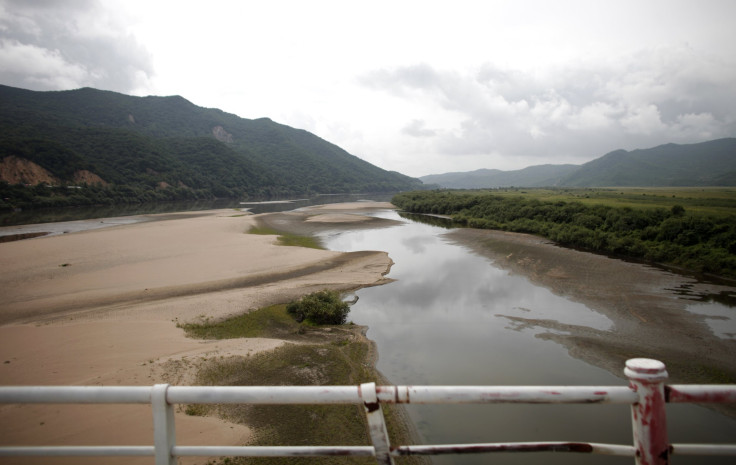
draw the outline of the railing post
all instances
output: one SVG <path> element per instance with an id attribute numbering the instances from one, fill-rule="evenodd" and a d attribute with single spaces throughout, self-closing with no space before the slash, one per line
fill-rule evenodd
<path id="1" fill-rule="evenodd" d="M 638 394 L 640 400 L 632 406 L 632 424 L 634 444 L 636 451 L 636 465 L 669 465 L 670 447 L 668 440 L 666 418 L 664 390 L 664 381 L 668 378 L 668 374 L 663 363 L 656 360 L 641 358 L 627 360 L 624 372 L 630 382 L 630 388 Z"/>
<path id="2" fill-rule="evenodd" d="M 376 460 L 378 464 L 393 465 L 394 461 L 390 454 L 390 444 L 384 418 L 377 396 L 375 383 L 365 383 L 360 386 L 360 395 L 364 403 L 369 428 L 369 432 L 375 451 Z"/>
<path id="3" fill-rule="evenodd" d="M 177 460 L 171 453 L 176 442 L 174 411 L 173 406 L 167 402 L 166 395 L 169 384 L 155 384 L 152 390 L 151 400 L 153 416 L 154 436 L 154 443 L 155 465 L 177 465 Z"/>

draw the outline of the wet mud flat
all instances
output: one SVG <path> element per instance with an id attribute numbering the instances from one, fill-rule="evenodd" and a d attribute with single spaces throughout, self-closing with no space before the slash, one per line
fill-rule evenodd
<path id="1" fill-rule="evenodd" d="M 622 377 L 621 368 L 628 358 L 645 357 L 660 360 L 666 364 L 671 383 L 736 383 L 736 337 L 724 338 L 714 335 L 703 316 L 688 311 L 687 307 L 701 296 L 718 295 L 734 298 L 736 287 L 708 283 L 650 266 L 560 247 L 543 238 L 523 234 L 471 229 L 455 229 L 444 235 L 449 239 L 493 260 L 496 265 L 512 273 L 525 276 L 531 281 L 573 301 L 579 302 L 609 318 L 615 324 L 607 330 L 560 323 L 554 320 L 527 319 L 516 316 L 503 316 L 516 324 L 545 330 L 536 337 L 554 341 L 566 347 L 571 355 Z"/>

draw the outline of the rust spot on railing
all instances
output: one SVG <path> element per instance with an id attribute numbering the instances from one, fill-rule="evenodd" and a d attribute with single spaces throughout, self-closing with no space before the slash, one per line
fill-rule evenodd
<path id="1" fill-rule="evenodd" d="M 440 446 L 422 447 L 419 451 L 404 447 L 398 447 L 393 449 L 400 455 L 404 456 L 413 455 L 431 455 L 454 454 L 469 454 L 499 452 L 563 452 L 586 453 L 592 453 L 594 449 L 592 445 L 587 443 L 566 442 L 568 443 L 538 444 L 491 444 Z"/>
<path id="2" fill-rule="evenodd" d="M 379 403 L 377 402 L 373 403 L 369 403 L 368 402 L 364 403 L 366 410 L 370 413 L 374 412 L 380 408 Z"/>

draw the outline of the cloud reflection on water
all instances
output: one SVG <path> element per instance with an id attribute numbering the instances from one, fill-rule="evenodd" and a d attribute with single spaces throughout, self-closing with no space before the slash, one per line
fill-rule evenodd
<path id="1" fill-rule="evenodd" d="M 420 223 L 408 222 L 402 225 L 383 229 L 340 232 L 325 238 L 327 248 L 340 251 L 385 250 L 394 262 L 389 277 L 397 281 L 357 291 L 361 299 L 352 307 L 350 319 L 369 328 L 368 337 L 376 342 L 379 353 L 378 369 L 394 384 L 460 385 L 625 385 L 624 379 L 569 355 L 568 348 L 552 339 L 536 337 L 546 333 L 560 333 L 553 327 L 582 326 L 608 332 L 614 325 L 610 319 L 584 305 L 567 299 L 531 282 L 526 278 L 495 267 L 491 261 L 444 239 L 445 229 Z M 573 440 L 624 444 L 630 442 L 630 415 L 626 408 L 596 405 L 593 413 L 588 406 L 525 406 L 521 405 L 463 406 L 410 406 L 408 412 L 428 443 L 488 442 L 530 440 Z M 713 423 L 713 417 L 689 405 L 687 421 L 673 427 L 691 431 Z M 437 464 L 485 464 L 490 457 L 480 456 L 451 456 L 433 460 Z M 561 464 L 587 463 L 586 458 L 559 454 L 553 457 L 546 455 L 536 463 Z M 494 463 L 526 463 L 523 454 L 493 455 Z M 375 216 L 401 220 L 395 212 L 387 211 Z"/>

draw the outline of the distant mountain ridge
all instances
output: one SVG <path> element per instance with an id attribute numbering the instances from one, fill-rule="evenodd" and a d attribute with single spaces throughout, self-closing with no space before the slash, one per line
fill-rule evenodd
<path id="1" fill-rule="evenodd" d="M 114 195 L 136 198 L 140 201 L 222 197 L 242 198 L 323 193 L 375 192 L 393 192 L 421 187 L 422 183 L 417 179 L 379 168 L 306 131 L 279 124 L 267 118 L 250 120 L 215 109 L 199 107 L 180 96 L 160 97 L 137 97 L 89 88 L 54 92 L 37 92 L 0 85 L 0 158 L 6 183 L 13 184 L 24 176 L 21 167 L 31 173 L 41 173 L 58 183 L 68 185 L 80 182 L 115 191 Z"/>
<path id="2" fill-rule="evenodd" d="M 468 172 L 458 172 L 424 176 L 419 178 L 426 184 L 435 184 L 445 188 L 471 189 L 476 188 L 519 187 L 675 187 L 698 186 L 736 186 L 736 138 L 726 138 L 693 144 L 666 144 L 651 148 L 628 151 L 617 150 L 582 165 L 538 165 L 511 171 L 489 170 L 484 169 Z"/>

